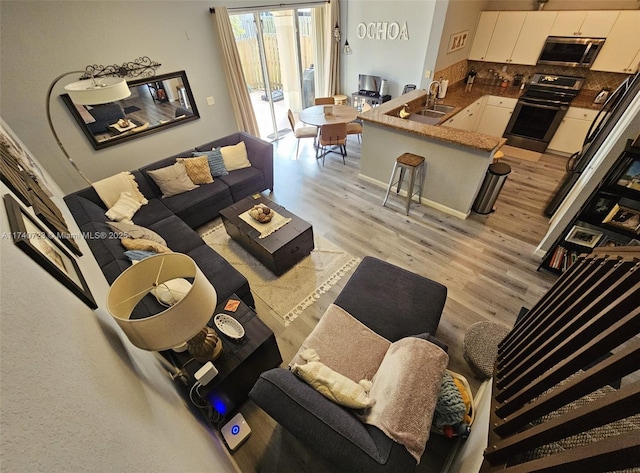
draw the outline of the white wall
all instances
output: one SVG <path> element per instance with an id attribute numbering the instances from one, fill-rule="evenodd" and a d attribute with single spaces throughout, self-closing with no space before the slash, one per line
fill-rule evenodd
<path id="1" fill-rule="evenodd" d="M 90 64 L 120 64 L 145 55 L 162 64 L 158 74 L 185 69 L 202 119 L 100 151 L 93 149 L 59 98 L 65 84 L 76 80 L 77 76 L 70 76 L 55 88 L 52 109 L 53 120 L 65 147 L 87 176 L 94 181 L 125 169 L 133 169 L 156 159 L 191 148 L 236 130 L 235 120 L 231 112 L 226 81 L 220 58 L 217 32 L 209 11 L 214 2 L 202 1 L 141 2 L 104 1 L 79 2 L 75 1 L 4 1 L 0 3 L 1 59 L 0 104 L 3 118 L 26 143 L 35 155 L 41 158 L 44 165 L 65 193 L 84 187 L 86 183 L 77 176 L 56 145 L 45 118 L 45 95 L 51 81 L 64 72 L 83 69 Z M 214 96 L 215 106 L 207 106 L 206 96 Z"/>
<path id="2" fill-rule="evenodd" d="M 235 472 L 219 440 L 192 413 L 152 354 L 134 347 L 102 307 L 94 312 L 14 244 L 11 238 L 4 233 L 10 231 L 4 205 L 0 203 L 0 286 L 1 290 L 0 319 L 0 397 L 2 401 L 0 413 L 0 450 L 2 454 L 2 472 L 109 472 L 140 471 L 155 472 L 204 471 Z M 78 263 L 99 306 L 103 307 L 108 286 L 84 241 L 79 241 L 85 256 L 78 258 Z M 60 197 L 60 190 L 52 184 L 56 195 L 54 199 L 63 211 L 67 222 L 74 223 Z M 2 184 L 0 190 L 2 196 L 11 192 Z M 71 224 L 72 234 L 78 229 Z"/>
<path id="3" fill-rule="evenodd" d="M 341 54 L 341 72 L 342 92 L 347 95 L 357 91 L 358 74 L 376 75 L 389 80 L 390 95 L 397 97 L 406 83 L 420 84 L 429 37 L 433 26 L 434 11 L 436 7 L 437 0 L 396 0 L 392 1 L 372 0 L 341 0 L 341 8 L 342 32 L 343 36 L 342 45 L 347 37 L 354 53 L 350 55 Z M 357 25 L 362 22 L 368 24 L 372 22 L 396 22 L 402 25 L 406 22 L 408 29 L 408 40 L 397 40 L 358 39 L 356 32 Z M 348 7 L 348 23 L 345 27 L 347 9 Z"/>

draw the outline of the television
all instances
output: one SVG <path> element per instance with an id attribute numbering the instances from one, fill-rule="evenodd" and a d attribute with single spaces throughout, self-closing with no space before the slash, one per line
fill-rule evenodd
<path id="1" fill-rule="evenodd" d="M 363 74 L 359 74 L 358 87 L 359 93 L 367 93 L 372 92 L 378 94 L 380 90 L 381 82 L 381 77 L 377 76 L 367 75 Z"/>

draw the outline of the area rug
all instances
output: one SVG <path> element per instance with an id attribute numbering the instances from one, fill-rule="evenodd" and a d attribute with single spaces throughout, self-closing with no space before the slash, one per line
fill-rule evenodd
<path id="1" fill-rule="evenodd" d="M 315 249 L 305 258 L 281 276 L 276 276 L 236 242 L 229 237 L 222 224 L 201 235 L 204 241 L 246 277 L 254 294 L 268 304 L 283 320 L 285 325 L 289 325 L 308 307 L 359 264 L 360 259 L 352 256 L 319 235 L 314 235 Z"/>
<path id="2" fill-rule="evenodd" d="M 542 153 L 537 152 L 519 148 L 508 145 L 504 145 L 501 149 L 505 156 L 516 158 L 528 161 L 537 162 L 542 157 Z"/>
<path id="3" fill-rule="evenodd" d="M 133 113 L 133 112 L 141 110 L 140 108 L 134 105 L 133 106 L 129 106 L 124 108 L 124 113 L 126 114 Z"/>

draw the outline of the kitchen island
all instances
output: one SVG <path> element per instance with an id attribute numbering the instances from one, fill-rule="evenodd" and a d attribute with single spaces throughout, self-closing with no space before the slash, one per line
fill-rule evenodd
<path id="1" fill-rule="evenodd" d="M 358 115 L 363 122 L 363 133 L 360 178 L 386 189 L 396 157 L 407 152 L 425 157 L 426 167 L 422 203 L 463 219 L 468 216 L 476 196 L 495 153 L 505 143 L 506 139 L 473 132 L 425 123 L 424 117 L 415 115 L 426 105 L 427 95 L 426 90 L 415 90 Z M 399 112 L 406 103 L 412 114 L 408 119 L 399 118 Z M 432 123 L 441 123 L 461 109 L 457 107 Z"/>

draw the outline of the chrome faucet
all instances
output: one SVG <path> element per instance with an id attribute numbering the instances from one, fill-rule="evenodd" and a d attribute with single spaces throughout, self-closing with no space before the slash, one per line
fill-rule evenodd
<path id="1" fill-rule="evenodd" d="M 438 81 L 432 81 L 430 85 L 429 85 L 427 101 L 427 107 L 435 106 L 437 103 L 440 87 L 440 82 Z M 434 90 L 434 85 L 435 87 L 435 93 Z"/>

